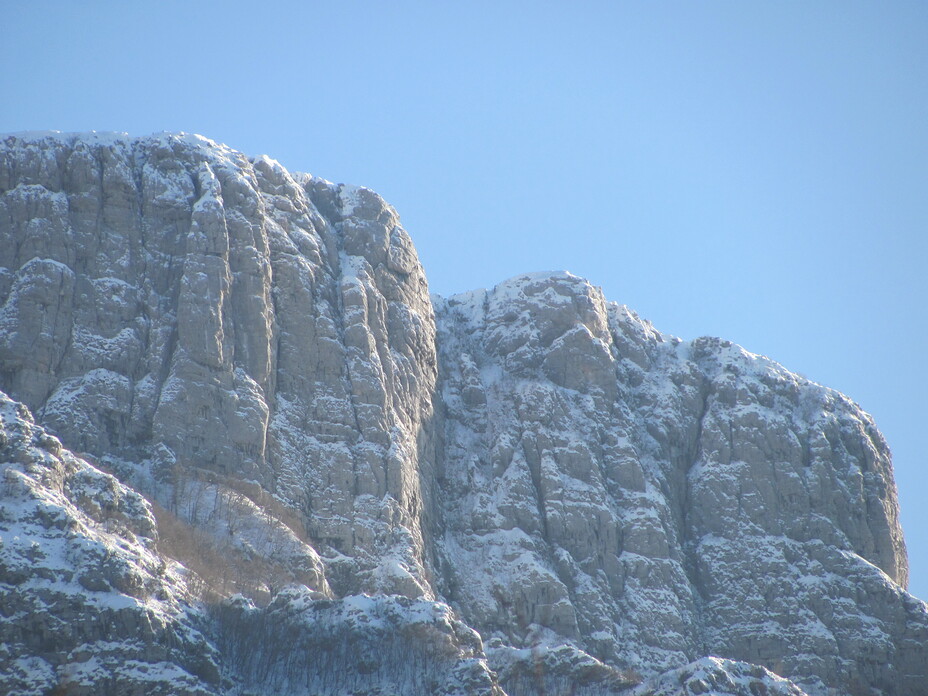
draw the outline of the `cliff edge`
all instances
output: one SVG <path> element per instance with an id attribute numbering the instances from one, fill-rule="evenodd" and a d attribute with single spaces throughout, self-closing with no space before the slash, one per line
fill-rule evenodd
<path id="1" fill-rule="evenodd" d="M 425 273 L 395 210 L 372 191 L 289 172 L 268 157 L 251 158 L 200 136 L 33 133 L 0 138 L 0 389 L 10 397 L 3 401 L 0 611 L 6 619 L 0 681 L 24 693 L 47 693 L 62 685 L 89 693 L 126 693 L 124 686 L 167 693 L 440 693 L 809 693 L 928 694 L 928 605 L 906 593 L 907 566 L 889 450 L 871 418 L 847 398 L 721 339 L 679 340 L 604 297 L 596 287 L 569 273 L 524 274 L 482 291 L 446 298 L 429 295 Z M 71 624 L 76 611 L 85 630 L 66 638 L 33 627 Z M 132 669 L 115 666 L 131 653 Z"/>

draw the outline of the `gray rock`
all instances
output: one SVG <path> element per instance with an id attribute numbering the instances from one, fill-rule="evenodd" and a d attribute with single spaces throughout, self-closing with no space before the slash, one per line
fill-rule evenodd
<path id="1" fill-rule="evenodd" d="M 704 694 L 715 696 L 732 696 L 746 694 L 753 696 L 805 696 L 805 692 L 794 684 L 759 666 L 740 662 L 715 658 L 705 658 L 669 672 L 651 680 L 630 692 L 629 696 L 686 696 Z"/>
<path id="2" fill-rule="evenodd" d="M 163 555 L 151 505 L 139 494 L 75 456 L 35 423 L 26 408 L 0 393 L 0 617 L 0 692 L 14 694 L 66 693 L 111 696 L 154 694 L 190 696 L 269 693 L 429 693 L 494 696 L 502 693 L 488 667 L 479 635 L 457 619 L 447 605 L 402 597 L 355 596 L 333 601 L 322 592 L 295 585 L 282 590 L 262 609 L 240 595 L 223 602 L 197 602 L 191 588 L 201 579 Z"/>
<path id="3" fill-rule="evenodd" d="M 0 692 L 21 694 L 72 693 L 112 694 L 151 693 L 203 696 L 219 693 L 218 654 L 198 628 L 197 610 L 192 607 L 182 568 L 162 558 L 157 551 L 155 521 L 148 503 L 139 494 L 74 456 L 41 428 L 24 406 L 0 394 L 0 617 Z"/>
<path id="4" fill-rule="evenodd" d="M 152 466 L 166 452 L 181 478 L 202 470 L 239 480 L 253 481 L 306 515 L 307 525 L 319 548 L 335 557 L 338 591 L 383 591 L 433 597 L 423 572 L 426 563 L 420 517 L 427 500 L 419 481 L 431 458 L 429 436 L 419 437 L 431 418 L 436 366 L 432 310 L 422 269 L 394 211 L 372 192 L 290 174 L 267 157 L 253 160 L 197 136 L 167 136 L 136 140 L 92 136 L 53 136 L 23 139 L 12 136 L 0 151 L 0 243 L 6 283 L 0 319 L 0 386 L 24 401 L 71 449 Z M 390 544 L 402 563 L 384 565 L 382 547 Z M 176 499 L 173 491 L 149 490 L 165 504 Z M 328 219 L 319 214 L 314 199 L 328 211 Z"/>
<path id="5" fill-rule="evenodd" d="M 4 558 L 2 595 L 17 618 L 47 595 L 40 582 L 68 575 L 56 609 L 36 620 L 33 642 L 24 642 L 25 618 L 15 620 L 2 660 L 20 690 L 39 692 L 69 664 L 74 688 L 114 689 L 113 677 L 161 660 L 189 693 L 259 693 L 262 669 L 285 691 L 300 680 L 347 689 L 484 693 L 571 690 L 593 694 L 627 688 L 636 674 L 650 693 L 829 693 L 876 689 L 885 694 L 928 694 L 928 606 L 906 593 L 907 568 L 889 452 L 873 421 L 850 400 L 718 338 L 685 342 L 663 333 L 567 272 L 521 275 L 494 288 L 445 299 L 429 297 L 423 269 L 395 211 L 373 192 L 287 171 L 266 156 L 253 159 L 198 136 L 44 135 L 8 136 L 0 142 L 0 387 L 33 411 L 57 463 L 29 483 L 32 499 L 61 494 L 64 479 L 104 481 L 108 495 L 70 492 L 67 523 L 44 511 L 36 543 Z M 324 650 L 316 630 L 338 642 L 348 635 L 370 653 L 379 639 L 393 655 L 413 633 L 424 641 L 411 671 L 391 674 L 382 658 L 367 672 L 332 661 L 314 667 L 298 650 Z M 96 597 L 167 596 L 175 612 L 150 629 L 132 611 L 112 616 L 69 595 Z M 241 659 L 245 624 L 276 644 L 290 670 Z M 30 561 L 54 533 L 71 528 L 67 559 L 53 569 Z M 117 641 L 159 645 L 184 630 L 190 641 L 142 650 L 98 645 L 110 620 Z M 120 553 L 100 556 L 93 525 L 105 526 Z M 74 624 L 97 644 L 84 652 L 81 634 L 56 642 L 60 627 Z M 152 580 L 152 568 L 174 568 L 167 554 L 189 567 L 166 580 Z M 252 596 L 215 612 L 201 606 L 238 592 Z M 8 466 L 30 466 L 30 447 L 15 445 Z M 363 592 L 376 597 L 356 618 L 345 614 Z M 113 497 L 132 502 L 134 512 L 112 516 Z M 492 646 L 485 652 L 466 635 L 468 625 Z M 14 536 L 28 521 L 17 515 L 3 530 Z M 119 475 L 107 478 L 68 450 Z M 17 487 L 4 493 L 4 506 L 25 494 Z M 195 655 L 210 654 L 205 673 Z"/>
<path id="6" fill-rule="evenodd" d="M 646 675 L 673 668 L 704 655 L 717 655 L 765 666 L 817 694 L 864 683 L 891 693 L 921 693 L 928 646 L 923 639 L 901 639 L 911 631 L 924 636 L 927 606 L 904 593 L 907 570 L 888 449 L 869 416 L 843 396 L 790 373 L 774 363 L 717 338 L 685 342 L 659 333 L 624 307 L 606 304 L 597 289 L 568 273 L 519 276 L 493 289 L 437 301 L 442 395 L 447 412 L 443 468 L 449 560 L 445 595 L 472 625 L 514 647 L 567 639 L 602 661 Z"/>

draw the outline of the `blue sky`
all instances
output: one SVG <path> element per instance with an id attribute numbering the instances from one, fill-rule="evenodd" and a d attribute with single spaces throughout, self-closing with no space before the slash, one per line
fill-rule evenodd
<path id="1" fill-rule="evenodd" d="M 631 306 L 662 330 L 687 338 L 721 335 L 851 396 L 874 416 L 893 450 L 912 571 L 911 590 L 928 599 L 928 474 L 921 440 L 928 392 L 928 272 L 928 4 L 923 2 L 633 3 L 471 2 L 467 3 L 255 2 L 37 2 L 0 3 L 0 130 L 116 130 L 141 135 L 164 130 L 198 132 L 250 154 L 268 153 L 289 168 L 371 187 L 396 206 L 419 251 L 434 291 L 444 295 L 493 284 L 524 271 L 567 269 L 601 285 L 608 298 Z"/>

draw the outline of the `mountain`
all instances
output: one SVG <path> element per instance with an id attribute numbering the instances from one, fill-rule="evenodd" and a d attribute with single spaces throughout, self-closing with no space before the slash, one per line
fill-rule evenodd
<path id="1" fill-rule="evenodd" d="M 570 273 L 522 274 L 495 287 L 448 298 L 430 296 L 425 273 L 395 211 L 372 191 L 291 172 L 267 157 L 251 158 L 200 136 L 30 133 L 3 137 L 0 152 L 0 486 L 0 687 L 22 694 L 567 694 L 928 694 L 928 605 L 906 593 L 907 564 L 888 447 L 870 417 L 847 398 L 721 339 L 671 337 Z"/>

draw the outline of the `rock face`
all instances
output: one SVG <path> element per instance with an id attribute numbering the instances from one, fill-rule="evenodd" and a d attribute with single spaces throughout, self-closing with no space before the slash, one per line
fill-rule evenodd
<path id="1" fill-rule="evenodd" d="M 5 618 L 0 680 L 28 694 L 62 683 L 94 693 L 126 693 L 144 682 L 170 693 L 598 693 L 810 693 L 928 694 L 928 607 L 904 591 L 907 570 L 888 449 L 869 416 L 847 399 L 725 341 L 704 338 L 686 343 L 659 331 L 581 279 L 566 273 L 521 275 L 487 291 L 430 299 L 424 272 L 394 210 L 373 192 L 288 172 L 268 157 L 252 159 L 196 135 L 126 136 L 37 134 L 6 137 L 0 144 L 0 388 L 19 402 L 3 401 L 5 477 L 0 576 L 0 610 Z M 70 623 L 78 613 L 87 633 L 60 640 L 31 628 L 32 614 L 48 625 Z M 53 499 L 70 521 L 63 526 L 35 510 Z M 53 567 L 28 560 L 40 552 L 56 559 Z"/>
<path id="2" fill-rule="evenodd" d="M 600 659 L 645 673 L 677 666 L 703 655 L 717 655 L 763 665 L 817 693 L 854 684 L 874 685 L 888 693 L 920 693 L 928 652 L 925 605 L 903 592 L 907 568 L 887 447 L 869 417 L 845 397 L 791 374 L 778 365 L 716 338 L 684 342 L 659 333 L 625 308 L 606 304 L 599 291 L 571 274 L 521 276 L 494 288 L 438 302 L 447 439 L 445 464 L 449 584 L 444 593 L 474 625 L 510 644 L 567 639 Z"/>
<path id="3" fill-rule="evenodd" d="M 219 680 L 215 651 L 200 631 L 180 567 L 161 558 L 155 546 L 156 526 L 150 507 L 142 496 L 63 449 L 60 442 L 36 424 L 24 406 L 0 395 L 0 456 L 3 492 L 0 557 L 0 613 L 4 617 L 0 625 L 0 678 L 4 693 L 145 693 L 197 695 L 212 693 Z"/>
<path id="4" fill-rule="evenodd" d="M 173 485 L 196 469 L 256 483 L 304 513 L 311 536 L 335 552 L 345 567 L 331 572 L 338 592 L 362 591 L 431 596 L 423 571 L 421 519 L 429 502 L 421 484 L 435 459 L 430 427 L 437 370 L 433 313 L 422 268 L 395 212 L 373 193 L 291 174 L 266 157 L 254 161 L 197 137 L 165 137 L 139 140 L 47 137 L 25 142 L 14 137 L 0 153 L 2 284 L 0 323 L 0 387 L 23 402 L 73 450 L 149 465 L 154 476 Z"/>
<path id="5" fill-rule="evenodd" d="M 479 635 L 456 619 L 447 605 L 401 597 L 349 597 L 333 601 L 303 586 L 280 591 L 269 605 L 261 609 L 240 595 L 210 606 L 194 602 L 189 587 L 197 578 L 158 552 L 156 522 L 149 503 L 139 494 L 75 456 L 38 425 L 23 405 L 0 395 L 0 461 L 3 498 L 0 553 L 0 641 L 0 687 L 8 694 L 162 694 L 166 696 L 212 696 L 223 694 L 377 693 L 499 694 L 485 659 Z"/>

